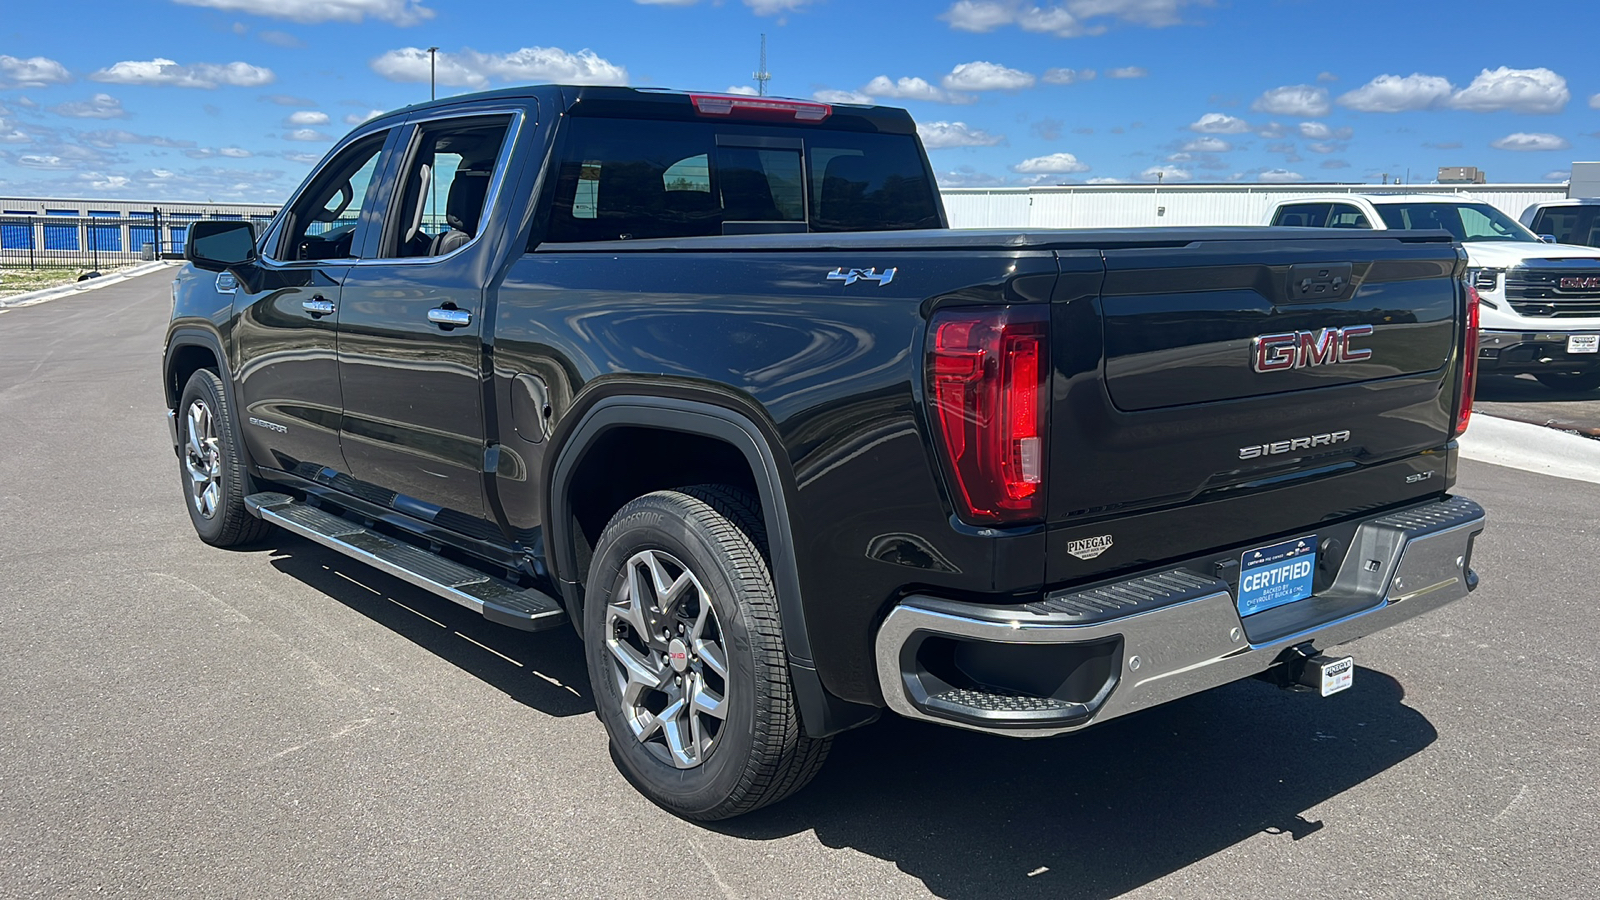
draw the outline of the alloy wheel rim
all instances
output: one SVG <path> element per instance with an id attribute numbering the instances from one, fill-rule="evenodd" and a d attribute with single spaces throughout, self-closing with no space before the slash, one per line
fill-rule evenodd
<path id="1" fill-rule="evenodd" d="M 681 770 L 701 766 L 715 749 L 726 720 L 729 673 L 722 629 L 709 594 L 689 568 L 664 551 L 647 550 L 634 554 L 625 564 L 620 585 L 606 611 L 606 645 L 624 719 L 633 735 L 654 757 Z"/>
<path id="2" fill-rule="evenodd" d="M 214 518 L 220 504 L 221 486 L 221 457 L 214 417 L 209 407 L 201 400 L 191 402 L 186 414 L 187 437 L 184 456 L 185 467 L 188 473 L 191 502 L 196 512 L 206 519 Z"/>

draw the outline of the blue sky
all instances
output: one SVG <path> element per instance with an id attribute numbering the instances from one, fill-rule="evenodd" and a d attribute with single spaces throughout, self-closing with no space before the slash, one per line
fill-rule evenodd
<path id="1" fill-rule="evenodd" d="M 1102 181 L 1373 182 L 1383 174 L 1428 183 L 1440 165 L 1477 165 L 1495 182 L 1564 180 L 1572 160 L 1600 158 L 1600 61 L 1580 39 L 1600 31 L 1600 2 L 1571 0 L 1524 6 L 1478 0 L 958 0 L 477 0 L 147 0 L 143 2 L 14 3 L 0 16 L 0 195 L 281 202 L 339 134 L 372 113 L 428 98 L 428 46 L 439 46 L 440 95 L 546 80 L 647 85 L 703 90 L 751 89 L 760 33 L 767 33 L 771 94 L 906 106 L 918 120 L 942 181 L 953 186 Z"/>

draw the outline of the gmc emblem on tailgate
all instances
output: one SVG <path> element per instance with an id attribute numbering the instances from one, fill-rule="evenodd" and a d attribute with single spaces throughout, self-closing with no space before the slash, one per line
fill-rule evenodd
<path id="1" fill-rule="evenodd" d="M 1251 351 L 1253 368 L 1257 372 L 1270 372 L 1369 360 L 1372 356 L 1371 349 L 1351 347 L 1351 340 L 1372 335 L 1375 327 L 1369 325 L 1356 325 L 1343 328 L 1324 328 L 1318 332 L 1302 331 L 1264 335 L 1253 338 Z"/>
<path id="2" fill-rule="evenodd" d="M 1600 289 L 1600 277 L 1586 276 L 1568 276 L 1559 278 L 1559 288 L 1571 290 L 1587 290 Z"/>

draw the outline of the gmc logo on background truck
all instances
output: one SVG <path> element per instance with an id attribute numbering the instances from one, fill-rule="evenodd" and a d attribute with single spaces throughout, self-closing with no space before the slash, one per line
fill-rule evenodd
<path id="1" fill-rule="evenodd" d="M 1252 362 L 1255 372 L 1269 372 L 1368 360 L 1373 356 L 1370 349 L 1351 347 L 1352 339 L 1368 336 L 1375 332 L 1372 325 L 1355 325 L 1342 328 L 1325 328 L 1318 332 L 1301 331 L 1258 336 L 1252 339 Z"/>

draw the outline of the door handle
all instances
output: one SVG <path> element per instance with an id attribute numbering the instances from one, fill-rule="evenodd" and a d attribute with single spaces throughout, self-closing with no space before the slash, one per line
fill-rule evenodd
<path id="1" fill-rule="evenodd" d="M 334 303 L 324 298 L 318 296 L 302 302 L 303 309 L 314 317 L 319 317 L 325 315 L 332 315 L 335 311 L 335 307 Z"/>
<path id="2" fill-rule="evenodd" d="M 471 313 L 465 310 L 446 308 L 435 308 L 429 310 L 427 314 L 428 321 L 447 329 L 467 326 L 471 324 Z"/>

